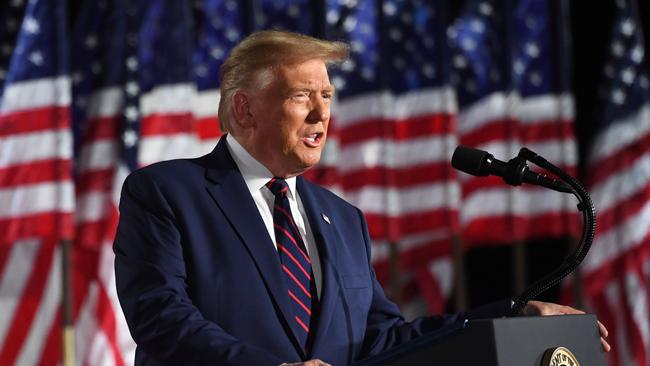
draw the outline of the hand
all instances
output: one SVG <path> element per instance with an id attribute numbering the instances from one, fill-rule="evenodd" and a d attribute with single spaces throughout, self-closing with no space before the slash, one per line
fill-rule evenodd
<path id="1" fill-rule="evenodd" d="M 292 363 L 290 364 L 284 363 L 278 366 L 331 366 L 331 365 L 322 361 L 318 359 L 313 359 L 308 361 L 300 363 Z"/>
<path id="2" fill-rule="evenodd" d="M 537 301 L 529 301 L 520 314 L 522 315 L 530 316 L 541 315 L 543 316 L 550 315 L 579 314 L 585 314 L 585 312 L 568 306 L 545 302 Z M 606 340 L 608 332 L 605 326 L 598 320 L 598 324 L 601 338 L 601 343 L 605 352 L 610 352 L 611 347 Z"/>

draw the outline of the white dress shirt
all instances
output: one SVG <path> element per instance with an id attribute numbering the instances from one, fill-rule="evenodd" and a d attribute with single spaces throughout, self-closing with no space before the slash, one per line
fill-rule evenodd
<path id="1" fill-rule="evenodd" d="M 277 250 L 273 220 L 273 210 L 275 195 L 265 186 L 274 176 L 266 167 L 250 155 L 230 133 L 226 137 L 227 146 L 237 166 L 243 177 L 273 243 Z M 291 213 L 303 239 L 310 259 L 318 297 L 320 298 L 322 283 L 321 267 L 315 239 L 305 212 L 304 206 L 296 189 L 296 177 L 286 179 L 289 189 L 288 199 L 290 204 Z"/>

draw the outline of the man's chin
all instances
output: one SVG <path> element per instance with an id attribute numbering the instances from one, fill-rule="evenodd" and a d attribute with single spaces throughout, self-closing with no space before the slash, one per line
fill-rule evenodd
<path id="1" fill-rule="evenodd" d="M 320 160 L 320 154 L 317 155 L 319 156 L 306 159 L 300 159 L 299 163 L 295 165 L 295 168 L 293 172 L 293 175 L 300 175 L 307 171 L 316 165 L 317 165 Z"/>

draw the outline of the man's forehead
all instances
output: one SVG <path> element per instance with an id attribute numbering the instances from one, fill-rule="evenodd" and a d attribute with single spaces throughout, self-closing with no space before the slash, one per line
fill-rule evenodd
<path id="1" fill-rule="evenodd" d="M 321 84 L 324 80 L 329 86 L 329 74 L 326 66 L 324 62 L 320 60 L 313 60 L 317 62 L 308 62 L 288 64 L 280 65 L 276 70 L 276 76 L 280 79 L 293 84 L 296 83 L 307 83 L 312 84 L 316 82 Z"/>

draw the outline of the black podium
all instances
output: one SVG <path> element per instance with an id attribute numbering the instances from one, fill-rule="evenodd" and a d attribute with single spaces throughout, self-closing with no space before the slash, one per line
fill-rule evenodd
<path id="1" fill-rule="evenodd" d="M 563 315 L 565 316 L 519 317 L 469 321 L 452 326 L 392 349 L 384 353 L 368 359 L 358 364 L 365 366 L 385 365 L 389 366 L 408 365 L 413 366 L 424 365 L 433 366 L 444 365 L 467 366 L 543 366 L 542 362 L 547 350 L 563 346 L 570 351 L 581 366 L 605 366 L 604 352 L 602 349 L 596 317 L 592 315 Z M 545 361 L 544 365 L 577 366 L 568 360 L 554 363 Z"/>

